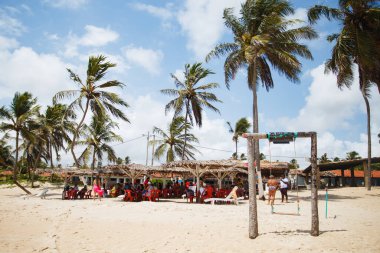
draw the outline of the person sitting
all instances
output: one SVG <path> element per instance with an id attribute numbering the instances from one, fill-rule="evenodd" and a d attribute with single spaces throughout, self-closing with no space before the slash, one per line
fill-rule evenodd
<path id="1" fill-rule="evenodd" d="M 98 178 L 96 178 L 93 182 L 93 186 L 94 198 L 95 201 L 95 197 L 98 197 L 100 201 L 103 196 L 103 190 L 102 190 L 100 185 L 101 185 L 100 179 Z"/>
<path id="2" fill-rule="evenodd" d="M 142 197 L 145 198 L 143 197 L 150 198 L 151 196 L 152 190 L 154 189 L 150 181 L 149 183 L 148 181 L 146 189 L 143 191 Z"/>
<path id="3" fill-rule="evenodd" d="M 87 185 L 84 185 L 84 187 L 76 194 L 81 198 L 79 199 L 83 199 L 87 191 Z"/>

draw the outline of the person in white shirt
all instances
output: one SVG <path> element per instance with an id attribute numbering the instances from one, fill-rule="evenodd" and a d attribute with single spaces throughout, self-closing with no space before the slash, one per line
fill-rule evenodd
<path id="1" fill-rule="evenodd" d="M 280 181 L 280 190 L 282 197 L 282 202 L 284 202 L 284 197 L 285 197 L 287 204 L 288 202 L 288 197 L 287 193 L 289 182 L 288 178 L 287 178 L 284 176 L 283 175 Z"/>

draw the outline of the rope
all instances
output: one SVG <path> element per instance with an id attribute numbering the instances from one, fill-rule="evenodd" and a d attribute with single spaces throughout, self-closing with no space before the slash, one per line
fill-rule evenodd
<path id="1" fill-rule="evenodd" d="M 296 173 L 296 185 L 297 201 L 297 214 L 300 215 L 300 210 L 299 199 L 299 195 L 298 180 L 298 173 Z M 296 135 L 293 139 L 294 153 L 294 157 L 296 157 Z M 297 163 L 295 164 L 296 166 L 296 170 L 297 168 Z"/>
<path id="2" fill-rule="evenodd" d="M 269 145 L 269 149 L 270 163 L 270 175 L 272 175 L 272 163 L 271 154 L 271 150 L 270 139 L 268 139 Z"/>

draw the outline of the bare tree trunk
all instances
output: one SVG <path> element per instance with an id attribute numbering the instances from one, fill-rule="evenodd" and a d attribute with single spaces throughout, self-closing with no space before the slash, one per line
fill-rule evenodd
<path id="1" fill-rule="evenodd" d="M 313 133 L 311 137 L 311 173 L 312 171 L 311 180 L 311 210 L 312 212 L 311 217 L 312 215 L 311 234 L 313 236 L 318 236 L 319 234 L 319 227 L 318 206 L 318 193 L 317 180 L 317 176 L 319 169 L 317 165 L 317 137 L 316 133 Z"/>
<path id="2" fill-rule="evenodd" d="M 75 154 L 74 149 L 76 142 L 76 140 L 79 134 L 79 131 L 83 123 L 87 113 L 89 105 L 90 100 L 88 98 L 87 100 L 85 110 L 83 114 L 82 118 L 76 129 L 74 133 L 73 139 L 71 147 L 71 152 L 75 162 L 77 168 L 78 167 L 79 169 L 79 163 L 77 159 Z"/>
<path id="3" fill-rule="evenodd" d="M 257 210 L 256 189 L 256 179 L 254 163 L 254 158 L 253 160 L 254 152 L 254 143 L 252 139 L 253 138 L 247 138 L 248 150 L 247 149 L 248 157 L 248 174 L 249 196 L 249 238 L 254 239 L 258 236 L 258 223 Z"/>

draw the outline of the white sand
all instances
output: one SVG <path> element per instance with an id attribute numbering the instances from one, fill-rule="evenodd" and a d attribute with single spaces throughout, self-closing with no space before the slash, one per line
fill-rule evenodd
<path id="1" fill-rule="evenodd" d="M 61 200 L 61 189 L 50 189 L 46 200 L 35 197 L 23 198 L 24 194 L 20 189 L 1 187 L 0 192 L 0 252 L 195 252 L 199 253 L 204 252 L 327 252 L 380 252 L 380 188 L 375 188 L 369 193 L 363 188 L 347 188 L 330 190 L 330 197 L 328 219 L 325 218 L 324 191 L 320 191 L 319 211 L 320 221 L 320 237 L 313 237 L 309 235 L 311 224 L 310 193 L 305 190 L 300 192 L 301 200 L 300 204 L 301 216 L 270 214 L 270 207 L 260 201 L 258 203 L 259 237 L 253 240 L 248 238 L 248 204 L 246 200 L 240 206 L 228 205 L 190 204 L 180 200 L 163 200 L 157 203 L 145 202 L 132 203 L 121 202 L 114 199 L 103 199 L 103 201 L 83 200 Z M 276 199 L 275 211 L 287 213 L 296 213 L 295 192 L 290 192 L 290 203 L 282 204 Z M 34 194 L 40 190 L 32 189 Z"/>

